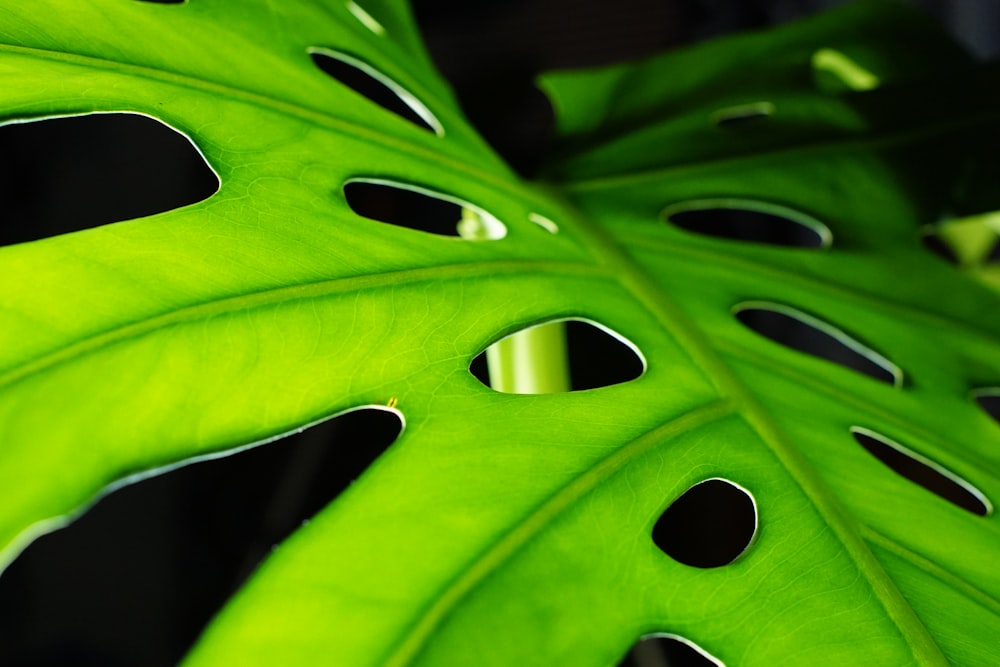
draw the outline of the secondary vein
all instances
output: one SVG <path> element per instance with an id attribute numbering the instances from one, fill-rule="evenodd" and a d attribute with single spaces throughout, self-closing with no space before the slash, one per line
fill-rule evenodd
<path id="1" fill-rule="evenodd" d="M 94 333 L 61 348 L 52 351 L 0 373 L 0 390 L 36 374 L 125 340 L 132 339 L 175 324 L 206 319 L 225 313 L 263 308 L 276 304 L 324 297 L 339 293 L 355 293 L 368 289 L 391 288 L 426 281 L 440 281 L 444 278 L 490 277 L 499 273 L 521 273 L 533 268 L 539 272 L 568 275 L 577 274 L 599 275 L 603 273 L 601 268 L 590 264 L 512 260 L 508 261 L 479 262 L 393 271 L 384 273 L 344 277 L 272 288 L 208 300 L 135 321 L 122 323 L 100 332 Z"/>

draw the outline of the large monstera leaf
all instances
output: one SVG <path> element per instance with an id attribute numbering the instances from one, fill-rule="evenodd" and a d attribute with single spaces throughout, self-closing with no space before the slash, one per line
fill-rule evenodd
<path id="1" fill-rule="evenodd" d="M 518 180 L 471 130 L 423 51 L 406 7 L 395 1 L 153 2 L 4 2 L 0 15 L 0 112 L 5 121 L 120 110 L 156 117 L 190 137 L 219 176 L 220 190 L 201 204 L 0 250 L 0 461 L 2 536 L 9 559 L 32 537 L 73 515 L 118 479 L 262 441 L 358 406 L 392 404 L 406 418 L 405 432 L 356 483 L 276 551 L 208 629 L 189 659 L 203 665 L 614 665 L 641 636 L 661 632 L 686 638 L 728 665 L 987 664 L 1000 634 L 1000 535 L 990 500 L 1000 498 L 1000 429 L 975 401 L 1000 379 L 1000 299 L 986 287 L 930 254 L 920 243 L 920 227 L 991 204 L 982 162 L 1000 110 L 988 80 L 916 18 L 874 1 L 769 34 L 747 36 L 634 65 L 547 77 L 544 83 L 561 117 L 558 150 L 541 185 Z M 533 324 L 564 318 L 592 319 L 635 344 L 647 366 L 638 379 L 592 390 L 542 395 L 503 394 L 483 386 L 467 369 L 490 343 Z M 676 559 L 651 537 L 658 518 L 694 485 L 724 479 L 752 502 L 756 527 L 740 557 L 700 568 Z M 354 213 L 343 192 L 353 178 L 395 183 L 463 201 L 487 232 L 451 238 L 379 222 Z M 816 248 L 716 237 L 700 222 L 706 210 L 763 212 L 815 236 Z M 873 377 L 763 336 L 750 325 L 761 315 L 821 330 L 880 372 Z M 336 58 L 393 81 L 423 118 L 403 119 L 326 75 L 311 56 Z M 899 473 L 861 445 L 939 472 L 958 497 Z"/>

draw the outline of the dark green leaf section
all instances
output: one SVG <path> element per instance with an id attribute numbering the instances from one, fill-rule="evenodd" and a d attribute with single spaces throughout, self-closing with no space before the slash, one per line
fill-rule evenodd
<path id="1" fill-rule="evenodd" d="M 859 3 L 791 25 L 761 33 L 751 33 L 701 45 L 641 62 L 594 70 L 569 71 L 544 75 L 539 82 L 556 107 L 560 151 L 572 160 L 556 161 L 550 170 L 554 178 L 573 181 L 595 177 L 606 178 L 627 171 L 668 167 L 810 143 L 845 141 L 869 123 L 843 95 L 858 88 L 850 82 L 856 70 L 866 74 L 866 89 L 949 76 L 969 65 L 968 57 L 922 15 L 902 10 L 896 2 L 876 1 Z M 942 90 L 931 96 L 923 86 L 917 111 L 922 124 L 929 118 L 919 107 L 946 104 L 954 111 L 953 101 Z M 833 69 L 817 67 L 815 56 L 822 51 L 839 53 L 842 66 Z M 719 124 L 723 119 L 754 118 L 754 122 Z M 832 77 L 842 81 L 834 90 L 823 82 Z M 891 97 L 892 104 L 912 102 Z"/>
<path id="2" fill-rule="evenodd" d="M 643 63 L 545 80 L 561 114 L 562 141 L 544 185 L 520 183 L 466 124 L 444 83 L 433 73 L 402 2 L 162 3 L 103 1 L 68 6 L 53 0 L 29 7 L 4 2 L 0 116 L 10 120 L 102 110 L 145 112 L 189 135 L 221 178 L 221 189 L 206 201 L 162 214 L 0 250 L 0 482 L 5 490 L 0 530 L 10 558 L 33 534 L 78 511 L 113 481 L 197 456 L 259 442 L 351 407 L 393 404 L 407 420 L 401 438 L 345 493 L 281 546 L 209 628 L 189 660 L 203 665 L 613 665 L 642 636 L 661 632 L 685 637 L 727 664 L 981 664 L 993 655 L 985 638 L 1000 635 L 997 517 L 972 515 L 890 471 L 853 441 L 850 428 L 862 424 L 965 479 L 988 499 L 1000 498 L 1000 431 L 969 395 L 969 388 L 995 386 L 1000 376 L 1000 309 L 996 295 L 928 254 L 919 241 L 920 226 L 937 220 L 961 184 L 985 181 L 962 162 L 969 139 L 998 121 L 993 72 L 980 73 L 916 17 L 882 2 L 869 2 L 774 33 L 741 37 Z M 551 395 L 503 394 L 483 386 L 467 368 L 490 342 L 539 322 L 575 318 L 603 323 L 634 344 L 648 364 L 643 376 L 611 387 Z M 716 477 L 745 490 L 757 509 L 759 529 L 739 559 L 711 569 L 687 566 L 660 551 L 651 534 L 659 516 L 688 489 Z M 432 234 L 356 213 L 342 193 L 352 179 L 396 183 L 483 208 L 507 230 L 489 243 Z M 742 325 L 732 309 L 755 300 L 810 313 L 897 364 L 906 380 L 895 387 L 759 336 Z M 699 235 L 664 221 L 663 212 L 690 202 L 735 200 L 825 225 L 833 242 L 808 250 Z M 316 48 L 349 55 L 409 92 L 441 122 L 441 135 L 423 130 L 322 74 L 308 55 Z M 930 71 L 949 86 L 945 101 L 914 82 Z M 748 108 L 768 110 L 749 121 L 731 122 Z"/>

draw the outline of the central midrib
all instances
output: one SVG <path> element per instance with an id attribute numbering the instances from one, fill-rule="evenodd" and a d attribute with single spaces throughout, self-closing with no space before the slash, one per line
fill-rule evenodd
<path id="1" fill-rule="evenodd" d="M 946 660 L 930 635 L 847 518 L 847 513 L 836 498 L 830 493 L 808 462 L 786 439 L 779 428 L 752 392 L 728 366 L 709 342 L 707 335 L 658 286 L 644 268 L 630 258 L 626 251 L 602 228 L 582 212 L 578 212 L 577 220 L 592 254 L 602 260 L 611 274 L 617 276 L 622 284 L 673 336 L 724 397 L 730 398 L 750 425 L 758 434 L 834 533 L 871 588 L 873 597 L 877 599 L 911 650 L 916 664 L 947 665 Z"/>

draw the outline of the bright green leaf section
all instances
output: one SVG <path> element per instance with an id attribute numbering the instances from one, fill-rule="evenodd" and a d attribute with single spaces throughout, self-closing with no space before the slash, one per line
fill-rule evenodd
<path id="1" fill-rule="evenodd" d="M 355 406 L 398 400 L 406 432 L 355 485 L 279 548 L 209 629 L 189 661 L 205 665 L 613 665 L 642 634 L 681 634 L 731 665 L 984 664 L 1000 631 L 1000 537 L 996 517 L 970 514 L 889 470 L 852 440 L 852 425 L 877 431 L 952 472 L 996 502 L 1000 497 L 1000 428 L 969 398 L 970 389 L 1000 383 L 1000 306 L 996 294 L 932 256 L 920 245 L 920 228 L 942 219 L 969 170 L 961 163 L 969 141 L 997 126 L 996 72 L 979 73 L 920 20 L 874 1 L 773 33 L 745 36 L 629 66 L 549 77 L 544 83 L 560 112 L 561 141 L 544 185 L 520 182 L 468 127 L 442 81 L 433 73 L 404 5 L 393 2 L 191 2 L 180 5 L 105 0 L 68 7 L 53 1 L 0 8 L 0 112 L 7 121 L 95 111 L 135 111 L 159 118 L 189 135 L 221 178 L 221 191 L 205 202 L 169 213 L 0 250 L 0 478 L 5 492 L 0 532 L 11 556 L 38 524 L 75 513 L 116 479 L 269 438 Z M 491 391 L 468 374 L 468 364 L 488 344 L 534 323 L 570 317 L 601 322 L 639 347 L 649 368 L 635 381 L 584 392 L 524 396 Z M 708 571 L 679 564 L 658 550 L 649 534 L 661 511 L 690 486 L 713 476 L 732 480 L 754 495 L 760 530 L 749 550 L 733 564 Z M 367 220 L 351 212 L 340 189 L 352 177 L 410 183 L 478 206 L 505 224 L 507 236 L 494 241 L 439 237 Z M 720 239 L 678 229 L 660 219 L 663 209 L 692 200 L 748 200 L 800 212 L 830 227 L 832 247 L 812 250 Z M 732 308 L 748 300 L 783 304 L 826 322 L 904 369 L 898 388 L 772 342 L 739 323 Z M 441 122 L 442 137 L 395 116 L 321 73 L 308 55 L 314 47 L 351 55 L 413 94 Z M 718 111 L 744 106 L 767 112 L 747 123 L 718 124 Z M 861 69 L 880 81 L 877 90 L 852 94 Z M 944 86 L 931 98 L 917 80 L 933 69 Z M 813 67 L 822 48 L 841 53 L 840 67 Z M 539 215 L 557 224 L 556 234 L 535 223 Z"/>

